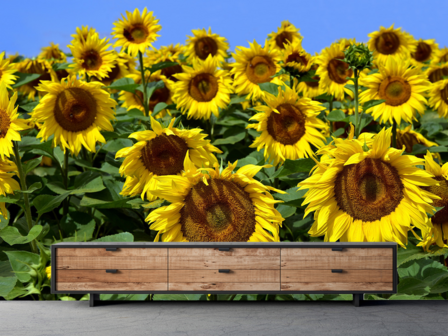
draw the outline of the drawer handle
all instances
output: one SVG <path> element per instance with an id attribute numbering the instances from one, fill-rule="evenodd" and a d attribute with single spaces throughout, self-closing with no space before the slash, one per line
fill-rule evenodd
<path id="1" fill-rule="evenodd" d="M 334 273 L 343 273 L 343 270 L 341 269 L 332 269 L 331 272 Z"/>
<path id="2" fill-rule="evenodd" d="M 116 251 L 119 249 L 115 247 L 112 248 L 106 248 L 106 251 Z"/>
<path id="3" fill-rule="evenodd" d="M 230 269 L 219 269 L 219 273 L 230 273 Z"/>
<path id="4" fill-rule="evenodd" d="M 229 247 L 225 248 L 219 248 L 219 251 L 230 251 L 231 248 L 227 248 Z"/>
<path id="5" fill-rule="evenodd" d="M 332 251 L 338 251 L 342 252 L 343 250 L 343 248 L 332 248 Z"/>
<path id="6" fill-rule="evenodd" d="M 116 273 L 119 271 L 116 269 L 106 269 L 106 273 Z"/>

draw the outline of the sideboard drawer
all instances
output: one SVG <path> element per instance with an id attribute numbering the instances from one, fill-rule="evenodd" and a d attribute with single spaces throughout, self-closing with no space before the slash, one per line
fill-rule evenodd
<path id="1" fill-rule="evenodd" d="M 217 282 L 213 283 L 196 283 L 198 282 L 191 283 L 187 283 L 169 283 L 169 290 L 174 292 L 177 291 L 206 291 L 211 293 L 215 291 L 219 292 L 222 291 L 239 291 L 243 292 L 248 291 L 280 291 L 280 283 L 221 283 Z"/>
<path id="2" fill-rule="evenodd" d="M 280 270 L 227 270 L 229 271 L 220 273 L 219 270 L 169 270 L 169 283 L 196 282 L 219 282 L 242 283 L 279 283 L 280 279 Z"/>
<path id="3" fill-rule="evenodd" d="M 393 278 L 393 274 L 392 270 L 335 270 L 340 272 L 334 272 L 331 270 L 282 270 L 281 275 L 281 279 L 282 283 L 298 282 L 299 283 L 304 282 L 323 283 L 334 282 L 349 283 L 386 282 L 392 282 Z"/>
<path id="4" fill-rule="evenodd" d="M 221 251 L 217 248 L 169 248 L 169 270 L 179 270 L 230 269 L 253 270 L 280 269 L 280 249 L 274 248 L 232 248 L 227 251 Z"/>
<path id="5" fill-rule="evenodd" d="M 293 249 L 281 248 L 281 266 L 282 270 L 307 269 L 311 270 L 322 269 L 359 269 L 357 270 L 366 269 L 376 270 L 379 269 L 393 269 L 392 249 L 372 248 L 345 248 L 341 251 L 330 248 L 301 248 Z"/>

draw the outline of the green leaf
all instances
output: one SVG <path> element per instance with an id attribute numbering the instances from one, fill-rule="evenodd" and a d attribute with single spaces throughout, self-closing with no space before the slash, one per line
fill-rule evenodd
<path id="1" fill-rule="evenodd" d="M 278 177 L 281 177 L 296 173 L 307 172 L 311 171 L 312 168 L 316 165 L 314 161 L 310 158 L 306 158 L 304 159 L 292 160 L 286 159 L 283 166 L 284 167 L 280 174 L 279 173 Z"/>
<path id="2" fill-rule="evenodd" d="M 132 205 L 128 204 L 128 199 L 124 199 L 113 201 L 106 201 L 99 199 L 92 198 L 87 196 L 84 196 L 81 201 L 80 204 L 82 206 L 89 207 L 93 207 L 99 209 L 105 209 L 126 208 L 132 208 Z"/>
<path id="3" fill-rule="evenodd" d="M 76 176 L 74 183 L 74 190 L 70 194 L 76 194 L 91 193 L 98 192 L 105 189 L 100 174 L 95 172 L 88 171 Z"/>
<path id="4" fill-rule="evenodd" d="M 137 119 L 144 120 L 148 119 L 147 118 L 141 110 L 135 108 L 128 111 L 127 116 Z"/>
<path id="5" fill-rule="evenodd" d="M 14 194 L 8 194 L 8 197 L 0 195 L 0 202 L 9 203 L 15 204 L 18 203 L 21 197 L 22 196 L 18 193 Z"/>
<path id="6" fill-rule="evenodd" d="M 168 106 L 169 105 L 164 102 L 161 102 L 157 104 L 154 108 L 154 110 L 152 114 L 154 116 L 158 115 L 157 114 Z"/>
<path id="7" fill-rule="evenodd" d="M 12 86 L 13 89 L 16 89 L 37 79 L 42 75 L 40 74 L 38 74 L 24 73 L 17 72 L 13 74 L 19 77 L 18 78 L 15 83 Z"/>
<path id="8" fill-rule="evenodd" d="M 4 219 L 6 218 L 1 214 L 0 215 L 0 230 L 1 230 L 7 226 L 9 222 L 10 218 L 10 215 L 8 209 L 7 211 L 8 215 L 8 219 Z"/>
<path id="9" fill-rule="evenodd" d="M 341 110 L 332 110 L 327 117 L 328 120 L 334 122 L 343 121 L 347 118 L 346 117 L 345 113 Z"/>
<path id="10" fill-rule="evenodd" d="M 296 207 L 281 204 L 279 205 L 278 205 L 276 209 L 279 211 L 283 218 L 287 218 L 295 214 L 296 210 Z"/>
<path id="11" fill-rule="evenodd" d="M 51 211 L 59 206 L 63 200 L 67 198 L 67 197 L 71 192 L 69 191 L 57 196 L 47 195 L 40 195 L 35 198 L 34 197 L 33 203 L 40 217 L 43 214 Z"/>
<path id="12" fill-rule="evenodd" d="M 381 99 L 377 100 L 370 100 L 366 102 L 362 105 L 362 108 L 364 112 L 367 112 L 367 110 L 373 107 L 381 104 L 385 102 L 385 100 Z"/>
<path id="13" fill-rule="evenodd" d="M 424 295 L 429 294 L 430 290 L 425 281 L 419 279 L 411 278 L 407 278 L 400 280 L 400 282 L 397 288 L 398 293 L 402 294 L 415 295 Z"/>
<path id="14" fill-rule="evenodd" d="M 265 82 L 267 83 L 263 83 L 259 84 L 260 89 L 269 93 L 275 96 L 277 96 L 278 95 L 279 85 L 269 82 Z"/>
<path id="15" fill-rule="evenodd" d="M 275 199 L 283 200 L 285 202 L 282 204 L 298 207 L 300 207 L 303 200 L 301 200 L 307 191 L 307 189 L 303 190 L 298 190 L 297 186 L 289 189 L 288 189 L 284 191 L 288 193 L 287 194 L 283 194 L 277 193 L 273 195 Z"/>
<path id="16" fill-rule="evenodd" d="M 11 246 L 17 244 L 25 244 L 30 242 L 34 240 L 41 232 L 43 227 L 40 225 L 36 225 L 32 227 L 27 236 L 22 236 L 19 232 L 17 228 L 12 226 L 8 226 L 1 230 L 0 233 L 0 237 Z"/>
<path id="17" fill-rule="evenodd" d="M 53 70 L 56 71 L 65 70 L 70 68 L 71 64 L 72 63 L 54 63 L 52 66 Z"/>
<path id="18" fill-rule="evenodd" d="M 360 128 L 359 132 L 360 132 L 364 129 L 363 128 L 370 124 L 373 120 L 373 117 L 369 114 L 365 114 L 365 113 L 361 115 Z M 355 126 L 356 115 L 352 115 L 345 119 L 346 122 L 350 122 Z"/>
<path id="19" fill-rule="evenodd" d="M 106 88 L 115 90 L 124 91 L 128 92 L 135 93 L 135 90 L 141 85 L 136 83 L 135 82 L 132 78 L 125 77 L 115 81 L 109 86 L 106 87 Z"/>
<path id="20" fill-rule="evenodd" d="M 122 138 L 110 141 L 109 141 L 103 146 L 103 150 L 114 153 L 120 150 L 121 149 L 128 147 L 130 147 L 133 145 L 133 141 L 129 139 L 120 139 Z"/>
<path id="21" fill-rule="evenodd" d="M 415 155 L 422 154 L 426 154 L 426 153 L 428 150 L 433 153 L 438 152 L 448 152 L 448 147 L 443 146 L 439 146 L 427 147 L 421 144 L 414 144 L 413 148 L 412 149 L 412 154 Z"/>
<path id="22" fill-rule="evenodd" d="M 40 165 L 40 164 L 42 160 L 42 156 L 39 157 L 35 159 L 31 160 L 30 160 L 24 163 L 23 164 L 25 172 L 25 176 L 26 175 L 32 171 L 35 168 Z"/>
<path id="23" fill-rule="evenodd" d="M 8 277 L 1 277 L 0 275 L 0 296 L 2 297 L 6 297 L 13 289 L 14 288 L 17 281 L 17 277 L 16 276 Z"/>
<path id="24" fill-rule="evenodd" d="M 180 65 L 176 62 L 162 62 L 155 64 L 150 67 L 145 68 L 151 72 L 149 73 L 153 73 L 155 72 L 163 69 L 166 68 L 178 65 Z"/>
<path id="25" fill-rule="evenodd" d="M 345 128 L 340 128 L 338 129 L 334 132 L 332 133 L 332 137 L 338 137 L 345 133 Z"/>
<path id="26" fill-rule="evenodd" d="M 154 301 L 197 301 L 202 299 L 206 299 L 205 295 L 201 294 L 155 294 L 153 298 Z"/>
<path id="27" fill-rule="evenodd" d="M 147 83 L 146 88 L 146 96 L 149 101 L 152 95 L 155 90 L 164 88 L 165 86 L 164 82 L 161 79 L 160 81 Z M 136 89 L 144 94 L 144 91 L 143 84 L 142 84 Z"/>
<path id="28" fill-rule="evenodd" d="M 35 101 L 36 102 L 30 102 L 26 104 L 20 105 L 19 108 L 29 113 L 33 111 L 36 106 L 37 106 L 39 102 Z M 38 142 L 40 142 L 41 141 L 35 138 L 34 139 Z M 23 137 L 22 140 L 23 142 Z"/>
<path id="29" fill-rule="evenodd" d="M 241 132 L 225 138 L 216 140 L 214 141 L 213 145 L 217 146 L 219 145 L 230 144 L 234 144 L 241 141 L 245 138 L 246 134 L 246 132 L 247 131 L 243 130 Z"/>
<path id="30" fill-rule="evenodd" d="M 49 141 L 42 143 L 38 144 L 34 144 L 30 146 L 32 149 L 30 152 L 34 154 L 41 155 L 43 155 L 52 158 L 53 160 L 57 160 L 56 159 L 54 155 L 54 151 L 52 146 L 52 142 L 50 139 Z"/>
<path id="31" fill-rule="evenodd" d="M 42 188 L 42 183 L 40 182 L 35 182 L 37 183 L 33 183 L 30 187 L 29 185 L 28 190 L 25 191 L 19 190 L 14 191 L 16 192 L 24 194 L 30 194 L 39 189 Z"/>
<path id="32" fill-rule="evenodd" d="M 92 240 L 92 242 L 133 242 L 134 240 L 134 238 L 132 234 L 128 232 L 123 232 L 121 233 L 120 233 L 103 237 L 98 239 Z"/>
<path id="33" fill-rule="evenodd" d="M 332 99 L 334 99 L 332 95 L 329 95 L 325 93 L 315 97 L 314 99 L 318 101 L 323 100 L 329 102 L 334 100 Z"/>
<path id="34" fill-rule="evenodd" d="M 22 251 L 4 251 L 8 258 L 12 268 L 16 275 L 19 280 L 23 283 L 29 282 L 31 280 L 31 276 L 29 272 L 30 270 L 26 264 L 31 265 L 39 265 L 39 255 L 30 252 Z"/>
<path id="35" fill-rule="evenodd" d="M 428 123 L 422 124 L 422 129 L 426 131 L 427 133 L 427 137 L 433 138 L 433 137 L 441 131 L 443 130 L 443 126 L 439 123 L 435 122 L 430 122 Z"/>
<path id="36" fill-rule="evenodd" d="M 244 96 L 236 96 L 232 98 L 231 99 L 229 105 L 239 104 L 245 101 L 246 101 L 247 97 L 247 95 L 242 95 Z"/>
<path id="37" fill-rule="evenodd" d="M 256 158 L 252 157 L 248 157 L 238 160 L 237 165 L 236 167 L 238 168 L 242 167 L 246 165 L 252 164 L 253 165 L 257 165 L 258 161 Z"/>

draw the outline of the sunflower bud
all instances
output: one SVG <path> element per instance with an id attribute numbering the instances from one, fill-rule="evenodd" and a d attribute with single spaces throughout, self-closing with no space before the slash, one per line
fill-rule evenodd
<path id="1" fill-rule="evenodd" d="M 373 60 L 373 52 L 369 50 L 367 46 L 362 43 L 358 44 L 353 44 L 343 51 L 345 55 L 344 61 L 349 64 L 351 69 L 361 71 L 367 68 L 371 68 Z"/>

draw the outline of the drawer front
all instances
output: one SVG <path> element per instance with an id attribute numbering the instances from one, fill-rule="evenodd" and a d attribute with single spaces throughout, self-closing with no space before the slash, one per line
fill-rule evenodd
<path id="1" fill-rule="evenodd" d="M 167 257 L 56 257 L 56 267 L 58 270 L 63 269 L 83 269 L 85 270 L 98 269 L 102 270 L 109 269 L 167 269 Z"/>
<path id="2" fill-rule="evenodd" d="M 279 283 L 280 279 L 280 270 L 231 270 L 227 273 L 221 273 L 217 270 L 169 270 L 169 283 L 200 282 L 242 283 Z"/>
<path id="3" fill-rule="evenodd" d="M 253 270 L 280 269 L 280 249 L 267 248 L 263 249 L 249 248 L 233 248 L 228 251 L 221 251 L 217 248 L 169 248 L 169 270 L 199 270 L 214 269 Z"/>
<path id="4" fill-rule="evenodd" d="M 158 283 L 163 282 L 167 283 L 168 275 L 167 270 L 118 270 L 114 273 L 109 273 L 104 270 L 70 270 L 64 269 L 62 270 L 57 270 L 56 275 L 56 282 L 59 283 L 96 282 L 115 283 L 148 282 L 154 282 Z"/>
<path id="5" fill-rule="evenodd" d="M 74 282 L 70 283 L 62 282 L 60 283 L 56 283 L 56 290 L 61 291 L 68 291 L 66 292 L 75 291 L 89 292 L 94 291 L 124 291 L 128 292 L 137 291 L 167 291 L 167 282 L 156 283 L 142 282 L 125 283 L 115 282 Z"/>
<path id="6" fill-rule="evenodd" d="M 340 273 L 335 273 L 330 270 L 282 270 L 281 275 L 281 282 L 284 283 L 334 283 L 357 283 L 380 282 L 380 283 L 393 282 L 393 270 L 344 270 Z"/>
<path id="7" fill-rule="evenodd" d="M 221 283 L 217 282 L 201 283 L 196 282 L 194 283 L 182 282 L 184 283 L 169 283 L 169 291 L 205 291 L 209 292 L 218 291 L 243 291 L 241 292 L 250 291 L 280 291 L 280 282 L 274 283 Z"/>
<path id="8" fill-rule="evenodd" d="M 362 283 L 337 282 L 327 283 L 316 283 L 312 282 L 305 283 L 281 283 L 281 291 L 316 291 L 320 292 L 325 291 L 333 291 L 337 292 L 344 291 L 376 291 L 380 292 L 385 291 L 393 291 L 393 283 L 389 282 L 383 283 L 362 282 Z"/>
<path id="9" fill-rule="evenodd" d="M 56 249 L 57 256 L 60 257 L 167 257 L 168 249 L 166 248 L 118 248 L 114 251 L 107 251 L 105 246 L 102 248 L 60 248 Z"/>

